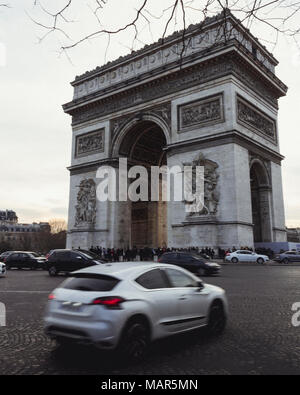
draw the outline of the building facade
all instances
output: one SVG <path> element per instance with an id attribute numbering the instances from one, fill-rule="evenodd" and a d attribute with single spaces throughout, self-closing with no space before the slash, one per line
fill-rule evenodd
<path id="1" fill-rule="evenodd" d="M 278 62 L 232 14 L 227 11 L 200 24 L 189 27 L 183 36 L 180 32 L 145 48 L 78 77 L 73 82 L 74 96 L 72 101 L 64 105 L 64 111 L 72 116 L 73 139 L 70 172 L 70 192 L 67 247 L 99 245 L 109 247 L 145 246 L 156 247 L 166 245 L 174 247 L 206 246 L 216 248 L 251 246 L 256 242 L 284 242 L 286 237 L 281 171 L 283 157 L 280 153 L 278 133 L 278 99 L 286 94 L 288 88 L 275 76 L 275 68 Z M 138 164 L 146 167 L 168 165 L 204 165 L 204 207 L 197 213 L 187 214 L 185 201 L 163 202 L 98 201 L 96 192 L 99 181 L 96 176 L 99 166 L 108 165 L 118 168 L 118 158 L 127 158 L 129 165 Z"/>
<path id="2" fill-rule="evenodd" d="M 4 249 L 8 248 L 14 250 L 40 250 L 40 237 L 41 233 L 46 234 L 50 233 L 50 227 L 49 223 L 45 222 L 35 223 L 30 224 L 18 223 L 18 218 L 16 214 L 13 210 L 0 210 L 0 248 L 2 244 L 5 248 Z"/>

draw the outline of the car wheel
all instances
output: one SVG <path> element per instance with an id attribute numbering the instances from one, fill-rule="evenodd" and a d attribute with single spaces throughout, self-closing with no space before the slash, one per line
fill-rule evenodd
<path id="1" fill-rule="evenodd" d="M 288 264 L 289 262 L 288 258 L 285 258 L 283 261 L 284 264 Z"/>
<path id="2" fill-rule="evenodd" d="M 48 271 L 49 275 L 52 276 L 56 276 L 57 274 L 57 270 L 55 266 L 51 266 Z"/>
<path id="3" fill-rule="evenodd" d="M 10 266 L 6 264 L 6 270 L 10 270 L 12 268 Z"/>
<path id="4" fill-rule="evenodd" d="M 235 257 L 234 256 L 231 260 L 232 263 L 238 263 L 238 259 Z"/>
<path id="5" fill-rule="evenodd" d="M 147 349 L 150 342 L 150 338 L 149 329 L 147 325 L 141 319 L 135 319 L 137 320 L 130 321 L 125 327 L 120 341 L 119 350 L 122 356 L 133 361 L 140 361 L 145 354 Z"/>
<path id="6" fill-rule="evenodd" d="M 226 316 L 222 302 L 214 302 L 211 307 L 210 309 L 207 327 L 208 334 L 213 336 L 217 336 L 222 334 L 224 332 L 226 325 Z"/>
<path id="7" fill-rule="evenodd" d="M 258 264 L 263 264 L 264 263 L 264 259 L 262 258 L 258 258 L 257 261 Z"/>

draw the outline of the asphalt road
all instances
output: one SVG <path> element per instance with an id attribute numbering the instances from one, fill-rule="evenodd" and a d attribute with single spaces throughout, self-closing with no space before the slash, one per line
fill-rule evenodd
<path id="1" fill-rule="evenodd" d="M 44 334 L 42 328 L 42 318 L 48 295 L 65 277 L 50 278 L 45 271 L 9 270 L 7 278 L 0 278 L 0 302 L 5 303 L 7 311 L 7 327 L 0 327 L 0 374 L 137 374 L 179 374 L 183 375 L 202 374 L 300 374 L 300 327 L 292 327 L 291 320 L 293 313 L 290 308 L 294 302 L 300 302 L 300 267 L 284 266 L 265 266 L 251 265 L 237 266 L 229 265 L 224 267 L 221 277 L 203 278 L 207 282 L 221 286 L 227 291 L 230 307 L 230 312 L 227 330 L 221 338 L 209 339 L 198 331 L 155 342 L 144 362 L 134 366 L 119 362 L 117 358 L 111 354 L 97 351 L 92 348 L 74 348 L 64 353 L 49 339 Z"/>

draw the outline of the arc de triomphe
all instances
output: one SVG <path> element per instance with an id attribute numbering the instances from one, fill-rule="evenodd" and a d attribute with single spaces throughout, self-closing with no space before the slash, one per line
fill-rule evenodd
<path id="1" fill-rule="evenodd" d="M 64 106 L 64 111 L 72 116 L 73 139 L 71 167 L 68 236 L 67 246 L 86 248 L 92 245 L 107 247 L 147 246 L 154 247 L 165 245 L 172 247 L 205 246 L 215 247 L 253 246 L 254 242 L 277 242 L 286 241 L 281 172 L 282 157 L 279 150 L 277 118 L 278 110 L 278 99 L 286 94 L 287 88 L 275 75 L 276 60 L 238 20 L 228 12 L 206 20 L 204 24 L 192 26 L 186 31 L 184 41 L 180 32 L 131 54 L 77 77 L 73 83 L 75 98 Z M 102 165 L 117 166 L 119 157 L 127 157 L 129 163 L 151 165 L 199 164 L 205 167 L 205 209 L 188 216 L 184 202 L 101 202 L 96 199 L 97 169 Z"/>

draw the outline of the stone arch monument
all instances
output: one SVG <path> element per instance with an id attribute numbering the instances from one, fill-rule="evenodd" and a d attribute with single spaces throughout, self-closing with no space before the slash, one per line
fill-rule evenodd
<path id="1" fill-rule="evenodd" d="M 278 99 L 286 94 L 288 88 L 275 76 L 276 59 L 233 15 L 226 11 L 226 19 L 222 13 L 186 30 L 184 49 L 181 32 L 80 76 L 73 82 L 74 96 L 72 101 L 64 105 L 64 111 L 72 116 L 73 141 L 72 148 L 68 236 L 67 246 L 86 248 L 92 246 L 114 247 L 143 246 L 155 247 L 165 245 L 172 247 L 207 246 L 212 247 L 253 246 L 255 242 L 280 242 L 286 239 L 281 173 L 282 156 L 279 149 L 277 118 L 278 112 Z M 100 165 L 118 166 L 119 157 L 127 157 L 129 164 L 158 165 L 199 164 L 205 167 L 204 208 L 191 215 L 186 213 L 184 201 L 166 203 L 160 202 L 99 202 L 94 195 L 97 184 L 96 172 Z"/>

